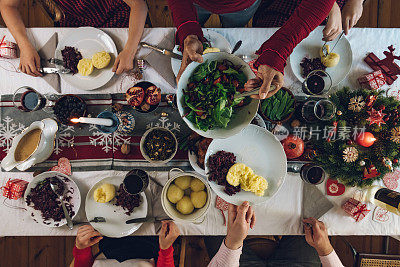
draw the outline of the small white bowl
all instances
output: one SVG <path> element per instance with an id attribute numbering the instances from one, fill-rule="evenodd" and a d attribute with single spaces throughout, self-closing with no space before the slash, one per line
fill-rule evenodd
<path id="1" fill-rule="evenodd" d="M 161 196 L 161 203 L 163 208 L 165 212 L 171 219 L 182 222 L 197 223 L 202 223 L 210 207 L 211 199 L 211 189 L 208 183 L 204 178 L 199 175 L 195 173 L 189 172 L 184 172 L 178 168 L 174 168 L 169 171 L 168 177 L 168 182 L 164 185 Z M 170 202 L 167 197 L 167 193 L 169 186 L 173 183 L 175 179 L 184 176 L 190 176 L 197 179 L 201 180 L 204 184 L 206 188 L 207 198 L 206 204 L 200 209 L 196 209 L 193 213 L 186 215 L 182 214 L 176 210 L 175 205 Z M 171 179 L 171 174 L 174 170 L 178 170 L 181 172 L 172 178 Z"/>
<path id="2" fill-rule="evenodd" d="M 161 127 L 154 127 L 149 129 L 143 134 L 143 135 L 140 141 L 140 150 L 143 157 L 149 162 L 155 164 L 165 164 L 172 160 L 176 153 L 178 148 L 178 142 L 175 135 L 169 130 L 165 128 Z M 156 161 L 149 158 L 145 151 L 144 147 L 144 143 L 147 136 L 150 132 L 151 132 L 155 130 L 162 130 L 170 133 L 173 137 L 175 141 L 175 148 L 173 153 L 168 159 L 161 161 Z"/>

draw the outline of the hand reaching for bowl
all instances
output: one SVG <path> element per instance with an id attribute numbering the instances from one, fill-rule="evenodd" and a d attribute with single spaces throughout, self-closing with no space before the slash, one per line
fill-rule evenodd
<path id="1" fill-rule="evenodd" d="M 20 63 L 19 67 L 20 71 L 24 73 L 32 76 L 37 77 L 44 76 L 39 72 L 40 66 L 40 58 L 37 52 L 33 46 L 29 43 L 21 47 L 20 52 Z"/>
<path id="2" fill-rule="evenodd" d="M 184 42 L 183 59 L 176 79 L 178 84 L 178 82 L 182 74 L 188 65 L 193 61 L 195 61 L 201 63 L 203 62 L 203 56 L 202 58 L 203 49 L 203 45 L 196 35 L 189 35 L 185 38 Z"/>
<path id="3" fill-rule="evenodd" d="M 103 238 L 100 233 L 95 230 L 94 229 L 91 225 L 84 225 L 79 228 L 77 233 L 76 240 L 76 247 L 79 249 L 86 249 L 84 248 L 90 247 L 96 244 Z"/>
<path id="4" fill-rule="evenodd" d="M 282 87 L 284 82 L 282 73 L 266 65 L 259 65 L 257 74 L 256 78 L 250 79 L 244 86 L 246 91 L 249 91 L 258 87 L 260 87 L 259 95 L 253 95 L 252 98 L 263 99 L 268 98 L 274 95 Z M 275 85 L 277 87 L 273 90 L 271 90 L 271 85 Z"/>
<path id="5" fill-rule="evenodd" d="M 247 236 L 249 229 L 254 227 L 256 220 L 254 211 L 247 201 L 245 201 L 239 206 L 229 204 L 228 211 L 228 218 L 227 235 L 225 240 L 225 244 L 227 248 L 234 250 L 239 249 L 243 245 L 243 241 Z"/>
<path id="6" fill-rule="evenodd" d="M 166 250 L 167 249 L 172 246 L 174 242 L 180 234 L 179 230 L 175 223 L 172 221 L 162 221 L 162 226 L 159 235 L 159 243 L 160 249 Z"/>

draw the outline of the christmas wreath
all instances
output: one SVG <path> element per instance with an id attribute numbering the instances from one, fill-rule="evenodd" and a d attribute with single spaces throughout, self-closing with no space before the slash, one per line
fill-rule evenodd
<path id="1" fill-rule="evenodd" d="M 376 180 L 380 180 L 387 173 L 393 171 L 393 168 L 399 166 L 400 150 L 400 102 L 392 97 L 384 97 L 381 92 L 362 89 L 353 91 L 346 87 L 329 96 L 329 98 L 336 106 L 336 114 L 332 120 L 318 123 L 312 127 L 319 127 L 319 129 L 330 129 L 325 139 L 316 138 L 311 136 L 311 143 L 316 152 L 313 158 L 313 162 L 323 167 L 330 177 L 339 180 L 347 186 L 357 186 L 361 187 L 370 185 Z"/>

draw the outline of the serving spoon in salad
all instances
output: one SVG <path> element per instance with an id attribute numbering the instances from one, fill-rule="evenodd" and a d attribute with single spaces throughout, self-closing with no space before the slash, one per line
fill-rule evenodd
<path id="1" fill-rule="evenodd" d="M 53 178 L 54 180 L 50 181 L 50 184 L 51 188 L 56 195 L 57 195 L 60 200 L 65 217 L 67 221 L 67 224 L 70 230 L 74 229 L 73 228 L 73 223 L 69 214 L 64 203 L 64 197 L 66 189 L 65 185 L 63 189 L 62 188 L 62 193 L 58 192 L 61 191 L 59 185 L 53 181 L 57 179 L 58 180 L 60 179 L 56 178 Z"/>
<path id="2" fill-rule="evenodd" d="M 258 87 L 250 91 L 246 91 L 242 93 L 238 94 L 235 95 L 234 98 L 235 99 L 241 98 L 253 95 L 258 95 L 259 93 L 260 87 Z M 276 86 L 275 85 L 271 85 L 270 87 L 270 91 L 272 91 L 276 89 Z"/>

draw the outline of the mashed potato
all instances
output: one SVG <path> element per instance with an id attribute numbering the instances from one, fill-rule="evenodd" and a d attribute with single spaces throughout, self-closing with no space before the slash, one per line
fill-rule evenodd
<path id="1" fill-rule="evenodd" d="M 82 58 L 78 63 L 77 67 L 79 74 L 81 74 L 83 76 L 88 76 L 92 73 L 94 68 L 93 65 L 92 60 L 87 58 Z"/>
<path id="2" fill-rule="evenodd" d="M 101 203 L 105 203 L 111 201 L 115 196 L 115 189 L 114 185 L 106 183 L 104 184 L 103 184 L 94 191 L 94 196 L 93 196 L 95 201 Z"/>
<path id="3" fill-rule="evenodd" d="M 111 60 L 111 55 L 104 51 L 101 52 L 98 52 L 93 55 L 92 58 L 92 62 L 95 68 L 100 69 L 104 68 L 108 66 Z"/>
<path id="4" fill-rule="evenodd" d="M 321 59 L 322 64 L 327 67 L 334 67 L 339 63 L 340 59 L 340 55 L 336 53 L 330 53 L 330 49 L 329 45 L 325 45 L 328 53 L 326 56 L 324 55 L 322 47 L 321 48 L 319 52 Z"/>
<path id="5" fill-rule="evenodd" d="M 264 196 L 264 191 L 268 188 L 268 184 L 265 178 L 261 176 L 255 174 L 253 170 L 249 167 L 242 163 L 236 163 L 230 168 L 226 177 L 228 183 L 233 186 L 237 186 L 240 185 L 243 190 L 252 192 L 259 196 Z"/>

